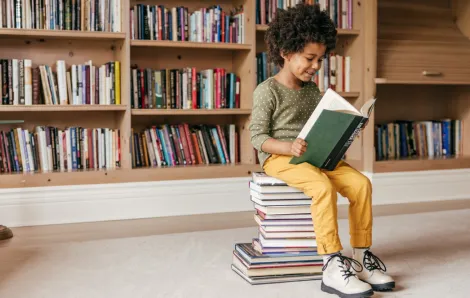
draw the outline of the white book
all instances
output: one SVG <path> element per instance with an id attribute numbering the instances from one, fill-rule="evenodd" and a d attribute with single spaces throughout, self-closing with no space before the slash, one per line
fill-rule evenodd
<path id="1" fill-rule="evenodd" d="M 106 81 L 105 83 L 106 78 L 105 71 L 105 67 L 104 65 L 100 67 L 99 72 L 99 104 L 102 105 L 106 104 L 105 95 L 106 91 L 105 89 Z"/>
<path id="2" fill-rule="evenodd" d="M 32 60 L 28 59 L 24 59 L 24 85 L 25 91 L 25 105 L 32 105 Z"/>
<path id="3" fill-rule="evenodd" d="M 45 128 L 44 127 L 42 131 L 41 129 L 41 136 L 43 144 L 43 151 L 44 157 L 45 171 L 47 171 L 48 172 L 53 170 L 53 168 L 49 166 L 51 165 L 49 153 L 49 149 L 47 143 Z"/>
<path id="4" fill-rule="evenodd" d="M 254 203 L 254 208 L 257 209 L 265 214 L 309 214 L 311 213 L 310 206 L 306 205 L 300 206 L 262 206 L 258 204 Z"/>
<path id="5" fill-rule="evenodd" d="M 311 206 L 312 204 L 312 200 L 310 199 L 287 199 L 283 200 L 279 199 L 275 200 L 262 200 L 258 198 L 251 196 L 251 201 L 257 204 L 258 205 L 266 207 L 269 206 Z"/>
<path id="6" fill-rule="evenodd" d="M 270 194 L 289 193 L 299 193 L 303 192 L 300 189 L 286 185 L 259 185 L 252 181 L 249 182 L 250 189 L 258 193 L 265 194 Z"/>
<path id="7" fill-rule="evenodd" d="M 264 247 L 270 248 L 277 247 L 275 248 L 294 247 L 316 247 L 317 245 L 316 239 L 311 239 L 307 238 L 303 239 L 265 239 L 260 233 L 259 237 L 259 241 L 263 248 Z"/>
<path id="8" fill-rule="evenodd" d="M 94 169 L 98 169 L 99 162 L 98 159 L 98 143 L 97 145 L 98 140 L 98 136 L 97 129 L 93 129 L 92 135 L 93 149 L 93 162 L 94 160 L 93 167 Z"/>
<path id="9" fill-rule="evenodd" d="M 257 192 L 252 189 L 250 189 L 250 194 L 251 196 L 260 200 L 301 200 L 306 199 L 310 200 L 311 198 L 302 192 L 296 191 L 298 192 L 282 193 L 261 193 Z"/>
<path id="10" fill-rule="evenodd" d="M 71 67 L 71 75 L 72 99 L 71 98 L 73 106 L 78 104 L 78 95 L 77 84 L 78 86 L 77 77 L 77 67 L 74 63 Z"/>
<path id="11" fill-rule="evenodd" d="M 337 76 L 337 80 L 336 91 L 338 92 L 342 92 L 344 91 L 343 72 L 343 63 L 344 59 L 343 56 L 339 55 L 336 55 L 337 69 L 337 73 L 336 71 Z"/>
<path id="12" fill-rule="evenodd" d="M 72 152 L 71 139 L 70 128 L 67 128 L 65 132 L 66 134 L 66 143 L 67 161 L 67 169 L 68 171 L 72 171 L 73 170 L 72 157 Z"/>
<path id="13" fill-rule="evenodd" d="M 297 138 L 305 139 L 308 133 L 311 129 L 319 117 L 323 110 L 339 111 L 364 117 L 368 118 L 374 106 L 375 102 L 375 98 L 368 101 L 363 105 L 359 112 L 355 107 L 333 90 L 329 88 L 324 95 L 299 134 Z"/>
<path id="14" fill-rule="evenodd" d="M 33 151 L 31 145 L 31 137 L 28 130 L 27 129 L 23 130 L 26 145 L 27 161 L 29 165 L 29 171 L 34 173 L 35 169 L 33 154 Z"/>
<path id="15" fill-rule="evenodd" d="M 350 86 L 350 81 L 351 63 L 351 58 L 350 56 L 346 56 L 345 59 L 345 65 L 344 69 L 345 73 L 344 78 L 345 76 L 344 83 L 344 90 L 345 92 L 349 92 L 351 91 Z"/>
<path id="16" fill-rule="evenodd" d="M 26 153 L 27 151 L 25 147 L 26 144 L 24 140 L 23 131 L 21 128 L 16 128 L 16 130 L 18 137 L 18 141 L 20 150 L 23 172 L 25 172 L 29 171 L 29 165 L 27 161 L 27 157 Z"/>
<path id="17" fill-rule="evenodd" d="M 64 145 L 64 139 L 63 132 L 62 130 L 58 130 L 58 134 L 59 148 L 56 149 L 59 151 L 59 167 L 60 171 L 64 171 L 64 164 L 65 166 L 64 159 L 64 149 L 63 151 Z"/>
<path id="18" fill-rule="evenodd" d="M 91 65 L 90 66 L 90 104 L 93 105 L 95 104 L 95 66 Z"/>
<path id="19" fill-rule="evenodd" d="M 256 223 L 261 226 L 266 230 L 270 230 L 272 231 L 276 230 L 281 231 L 281 230 L 286 231 L 290 231 L 295 229 L 312 231 L 314 230 L 313 223 L 312 219 L 304 219 L 298 220 L 294 219 L 280 220 L 270 220 L 262 219 L 259 215 L 255 214 L 254 217 Z"/>
<path id="20" fill-rule="evenodd" d="M 59 104 L 62 105 L 67 105 L 68 103 L 67 87 L 66 80 L 66 70 L 65 61 L 63 60 L 58 60 L 56 63 L 57 80 L 59 95 Z"/>
<path id="21" fill-rule="evenodd" d="M 13 105 L 18 105 L 19 103 L 19 70 L 18 59 L 12 59 L 12 66 L 13 70 L 12 73 L 13 93 Z"/>
<path id="22" fill-rule="evenodd" d="M 268 175 L 264 172 L 253 172 L 252 175 L 252 181 L 254 184 L 261 185 L 270 185 L 287 186 L 286 182 L 283 181 L 279 179 L 272 177 Z"/>
<path id="23" fill-rule="evenodd" d="M 303 238 L 313 239 L 316 237 L 316 233 L 312 231 L 267 231 L 260 227 L 259 230 L 260 234 L 267 240 L 285 240 L 283 239 L 296 240 Z"/>

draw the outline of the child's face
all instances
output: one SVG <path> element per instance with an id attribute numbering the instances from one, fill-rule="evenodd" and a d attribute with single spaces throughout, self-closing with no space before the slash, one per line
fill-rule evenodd
<path id="1" fill-rule="evenodd" d="M 298 79 L 304 82 L 310 81 L 315 74 L 320 68 L 326 49 L 326 45 L 319 43 L 308 43 L 304 48 L 302 52 L 289 54 L 285 59 L 284 66 Z"/>

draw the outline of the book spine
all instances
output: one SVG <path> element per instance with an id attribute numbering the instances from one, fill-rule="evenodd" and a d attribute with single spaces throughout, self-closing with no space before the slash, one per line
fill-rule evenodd
<path id="1" fill-rule="evenodd" d="M 354 129 L 352 133 L 353 134 L 345 133 L 343 138 L 339 141 L 337 146 L 335 148 L 330 154 L 323 166 L 328 170 L 333 170 L 339 162 L 349 148 L 352 143 L 356 137 L 361 131 L 363 125 L 367 122 L 368 118 L 361 117 L 357 117 L 355 121 L 351 124 L 350 129 Z M 347 141 L 343 140 L 347 137 Z M 350 130 L 347 131 L 350 132 Z"/>

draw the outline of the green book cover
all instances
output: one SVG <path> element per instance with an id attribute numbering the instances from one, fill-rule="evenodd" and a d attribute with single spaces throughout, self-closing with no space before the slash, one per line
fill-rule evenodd
<path id="1" fill-rule="evenodd" d="M 299 157 L 293 157 L 290 162 L 292 164 L 299 164 L 305 162 L 307 162 L 319 168 L 330 169 L 336 167 L 332 162 L 357 128 L 364 117 L 337 111 L 323 110 L 315 123 L 308 133 L 305 139 L 308 145 L 305 153 Z"/>
<path id="2" fill-rule="evenodd" d="M 367 121 L 372 111 L 375 104 L 375 99 L 370 100 L 365 103 L 359 111 L 332 89 L 328 89 L 320 102 L 299 134 L 298 138 L 305 140 L 307 144 L 306 152 L 301 157 L 293 157 L 290 162 L 292 164 L 298 164 L 306 162 L 318 168 L 329 170 L 333 170 L 344 155 L 349 147 L 361 130 L 363 126 Z"/>

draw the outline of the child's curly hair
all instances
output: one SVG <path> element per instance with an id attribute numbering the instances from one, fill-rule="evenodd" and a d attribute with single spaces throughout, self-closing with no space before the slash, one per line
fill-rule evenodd
<path id="1" fill-rule="evenodd" d="M 265 37 L 268 47 L 268 59 L 283 68 L 284 61 L 280 53 L 288 54 L 302 51 L 306 44 L 312 42 L 325 44 L 326 48 L 325 55 L 335 48 L 336 44 L 337 31 L 333 22 L 326 11 L 321 11 L 319 5 L 298 4 L 294 7 L 291 7 L 286 10 L 280 9 L 276 10 L 275 18 L 271 22 L 266 33 Z"/>

